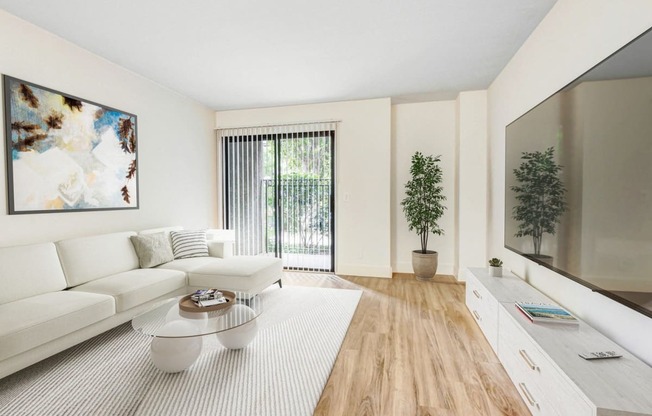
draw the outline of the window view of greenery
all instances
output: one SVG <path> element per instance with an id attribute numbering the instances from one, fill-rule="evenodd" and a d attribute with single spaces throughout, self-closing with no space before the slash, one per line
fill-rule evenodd
<path id="1" fill-rule="evenodd" d="M 331 206 L 331 163 L 330 136 L 280 139 L 279 177 L 275 179 L 275 143 L 266 141 L 265 162 L 265 185 L 267 248 L 268 252 L 275 252 L 278 244 L 276 234 L 277 227 L 276 216 L 280 217 L 282 228 L 280 237 L 281 251 L 285 253 L 296 253 L 318 255 L 330 255 Z M 279 205 L 275 204 L 278 195 Z"/>
<path id="2" fill-rule="evenodd" d="M 332 132 L 284 134 L 236 138 L 231 138 L 225 149 L 227 164 L 226 179 L 228 200 L 227 205 L 227 220 L 229 227 L 236 230 L 236 251 L 240 254 L 264 254 L 282 256 L 286 268 L 331 270 L 333 216 L 331 202 L 333 192 L 332 173 Z"/>

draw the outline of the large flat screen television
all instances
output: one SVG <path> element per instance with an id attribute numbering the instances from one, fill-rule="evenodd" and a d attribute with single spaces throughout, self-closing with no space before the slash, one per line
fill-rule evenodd
<path id="1" fill-rule="evenodd" d="M 652 31 L 648 31 L 510 124 L 506 128 L 505 205 L 505 247 L 652 318 Z"/>

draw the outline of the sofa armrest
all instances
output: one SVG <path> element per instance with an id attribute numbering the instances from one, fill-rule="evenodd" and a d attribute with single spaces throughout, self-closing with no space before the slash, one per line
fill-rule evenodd
<path id="1" fill-rule="evenodd" d="M 226 229 L 208 229 L 206 232 L 207 242 L 210 256 L 222 258 L 233 256 L 235 237 L 235 231 Z"/>
<path id="2" fill-rule="evenodd" d="M 211 240 L 207 241 L 209 256 L 214 257 L 225 258 L 233 256 L 233 251 L 234 241 L 227 241 Z"/>

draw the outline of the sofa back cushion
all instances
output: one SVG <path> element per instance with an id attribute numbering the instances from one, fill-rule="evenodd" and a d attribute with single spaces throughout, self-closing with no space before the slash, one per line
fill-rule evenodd
<path id="1" fill-rule="evenodd" d="M 0 304 L 6 303 L 45 293 L 59 291 L 65 289 L 66 283 L 64 275 L 54 243 L 43 243 L 21 246 L 17 246 L 0 248 Z"/>
<path id="2" fill-rule="evenodd" d="M 121 232 L 63 240 L 56 243 L 68 286 L 72 287 L 107 276 L 139 268 L 139 260 L 129 237 L 137 234 L 133 232 Z"/>

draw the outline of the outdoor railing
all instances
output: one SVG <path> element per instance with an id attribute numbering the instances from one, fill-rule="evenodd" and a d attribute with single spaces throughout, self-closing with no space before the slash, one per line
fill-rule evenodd
<path id="1" fill-rule="evenodd" d="M 265 225 L 267 246 L 268 252 L 277 252 L 277 235 L 281 244 L 280 253 L 295 253 L 311 255 L 325 255 L 330 254 L 331 238 L 331 179 L 321 179 L 299 178 L 297 179 L 263 179 L 263 186 L 266 220 Z M 281 228 L 276 232 L 277 227 Z"/>

